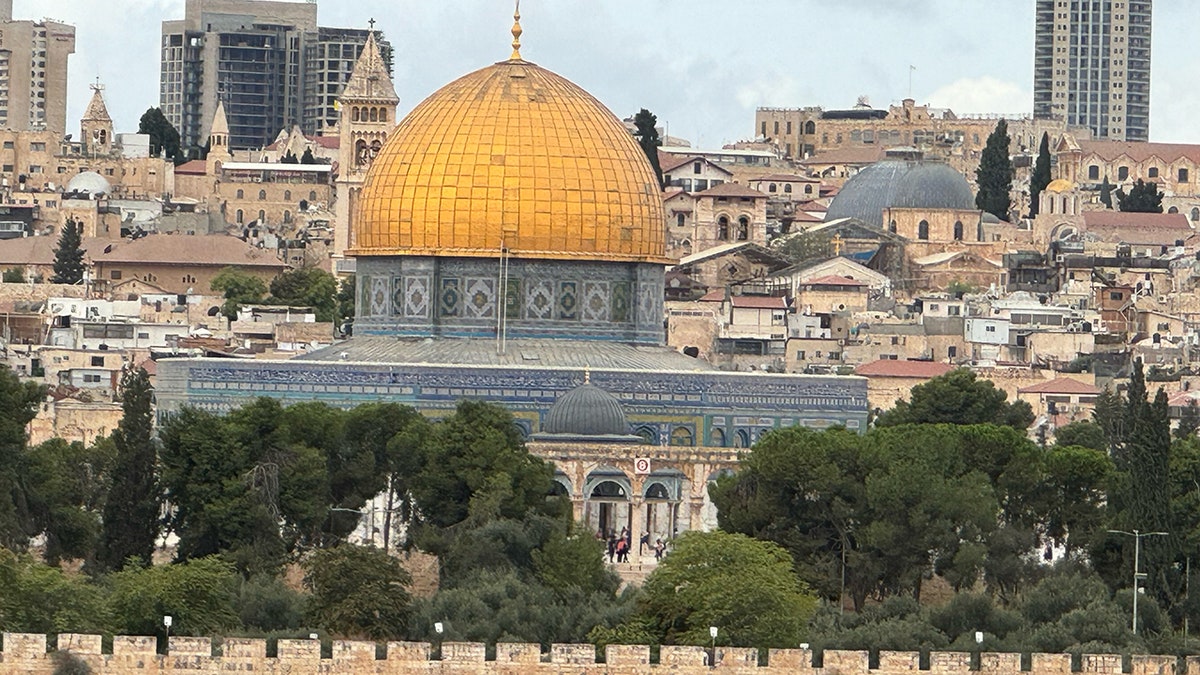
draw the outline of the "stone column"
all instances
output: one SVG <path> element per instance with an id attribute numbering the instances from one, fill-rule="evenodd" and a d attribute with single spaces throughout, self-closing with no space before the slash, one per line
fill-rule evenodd
<path id="1" fill-rule="evenodd" d="M 638 559 L 638 544 L 641 534 L 641 529 L 643 525 L 641 521 L 641 513 L 644 506 L 644 501 L 641 494 L 633 494 L 629 503 L 629 513 L 630 549 L 630 557 Z"/>

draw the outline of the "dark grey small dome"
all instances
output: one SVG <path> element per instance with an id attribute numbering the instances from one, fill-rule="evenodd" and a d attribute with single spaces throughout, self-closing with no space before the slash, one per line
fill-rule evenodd
<path id="1" fill-rule="evenodd" d="M 847 181 L 829 206 L 826 215 L 826 221 L 850 217 L 883 228 L 882 209 L 890 207 L 907 208 L 954 209 L 975 209 L 973 189 L 961 174 L 942 162 L 889 158 L 864 168 Z"/>
<path id="2" fill-rule="evenodd" d="M 624 436 L 629 434 L 628 424 L 624 410 L 620 402 L 611 394 L 589 383 L 584 384 L 564 394 L 558 398 L 547 413 L 543 427 L 543 433 L 585 437 L 608 436 Z"/>

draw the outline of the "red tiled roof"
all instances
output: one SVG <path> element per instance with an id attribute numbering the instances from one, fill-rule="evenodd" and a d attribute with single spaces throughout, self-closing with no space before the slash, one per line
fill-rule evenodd
<path id="1" fill-rule="evenodd" d="M 838 275 L 828 275 L 817 278 L 803 281 L 801 285 L 812 286 L 846 286 L 863 287 L 870 286 L 867 283 L 847 277 Z"/>
<path id="2" fill-rule="evenodd" d="M 175 167 L 174 171 L 176 175 L 205 175 L 207 171 L 207 164 L 205 160 L 194 159 Z"/>
<path id="3" fill-rule="evenodd" d="M 798 204 L 798 208 L 810 212 L 827 212 L 827 206 L 815 201 L 810 201 Z"/>
<path id="4" fill-rule="evenodd" d="M 792 222 L 815 223 L 823 222 L 823 219 L 806 211 L 797 211 L 792 218 Z"/>
<path id="5" fill-rule="evenodd" d="M 731 300 L 732 306 L 736 308 L 765 309 L 785 309 L 788 307 L 786 298 L 777 296 L 734 296 Z"/>
<path id="6" fill-rule="evenodd" d="M 316 142 L 317 145 L 323 148 L 330 149 L 340 149 L 340 136 L 316 136 L 318 137 L 308 139 Z"/>
<path id="7" fill-rule="evenodd" d="M 695 194 L 699 197 L 737 197 L 756 198 L 767 199 L 766 194 L 750 188 L 734 183 L 730 183 L 726 182 Z"/>
<path id="8" fill-rule="evenodd" d="M 1193 162 L 1200 162 L 1200 144 L 1183 144 L 1115 141 L 1096 141 L 1080 141 L 1079 146 L 1084 156 L 1094 154 L 1106 160 L 1112 160 L 1124 155 L 1139 163 L 1152 158 L 1158 158 L 1166 165 L 1183 156 Z"/>
<path id="9" fill-rule="evenodd" d="M 1102 210 L 1098 211 L 1083 211 L 1084 224 L 1089 228 L 1097 226 L 1110 227 L 1165 228 L 1191 231 L 1192 229 L 1185 215 L 1181 213 L 1151 213 L 1123 212 L 1115 210 Z"/>
<path id="10" fill-rule="evenodd" d="M 1145 244 L 1171 246 L 1178 240 L 1187 240 L 1195 233 L 1184 214 L 1180 213 L 1171 214 L 1122 212 L 1113 210 L 1083 212 L 1084 224 L 1082 229 L 1110 243 Z"/>
<path id="11" fill-rule="evenodd" d="M 661 171 L 665 173 L 689 163 L 697 158 L 692 156 L 678 155 L 659 151 L 659 162 Z"/>
<path id="12" fill-rule="evenodd" d="M 709 291 L 698 300 L 701 302 L 723 302 L 725 299 L 725 290 L 722 288 L 717 288 Z"/>
<path id="13" fill-rule="evenodd" d="M 951 365 L 939 362 L 925 361 L 891 360 L 882 359 L 858 366 L 855 370 L 855 374 L 865 376 L 872 376 L 929 379 L 945 374 L 955 369 Z"/>
<path id="14" fill-rule="evenodd" d="M 819 179 L 793 174 L 772 174 L 758 177 L 756 177 L 750 180 L 757 182 L 762 181 L 793 182 L 820 183 Z"/>
<path id="15" fill-rule="evenodd" d="M 1024 387 L 1018 389 L 1018 393 L 1076 394 L 1085 395 L 1098 395 L 1101 390 L 1095 386 L 1070 378 L 1060 377 L 1055 379 Z"/>
<path id="16" fill-rule="evenodd" d="M 884 158 L 884 149 L 880 147 L 866 147 L 864 148 L 844 148 L 832 150 L 801 160 L 798 164 L 805 165 L 850 164 L 871 164 Z"/>

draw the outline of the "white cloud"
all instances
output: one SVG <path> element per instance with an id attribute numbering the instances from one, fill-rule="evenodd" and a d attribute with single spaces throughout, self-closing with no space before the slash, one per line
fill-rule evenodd
<path id="1" fill-rule="evenodd" d="M 1015 83 L 988 76 L 962 78 L 940 87 L 928 95 L 924 101 L 935 107 L 949 108 L 957 114 L 970 113 L 1019 113 L 1029 111 L 1032 99 L 1032 92 Z"/>

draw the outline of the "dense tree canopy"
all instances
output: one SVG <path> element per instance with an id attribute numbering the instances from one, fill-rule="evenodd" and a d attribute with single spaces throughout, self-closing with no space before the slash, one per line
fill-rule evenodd
<path id="1" fill-rule="evenodd" d="M 269 287 L 271 303 L 302 307 L 312 307 L 315 311 L 317 322 L 331 322 L 336 319 L 338 299 L 338 282 L 332 274 L 316 267 L 303 267 L 282 272 L 272 280 Z"/>
<path id="2" fill-rule="evenodd" d="M 902 424 L 1000 424 L 1024 431 L 1033 421 L 1034 416 L 1028 403 L 1022 401 L 1006 402 L 1007 394 L 993 385 L 989 380 L 977 378 L 974 372 L 964 368 L 960 368 L 913 387 L 909 401 L 898 400 L 893 408 L 882 413 L 876 420 L 877 426 L 892 426 Z"/>
<path id="3" fill-rule="evenodd" d="M 267 285 L 257 276 L 232 267 L 227 267 L 217 274 L 210 283 L 211 289 L 222 294 L 225 299 L 221 312 L 230 321 L 236 320 L 238 311 L 242 305 L 262 303 L 268 291 Z"/>
<path id="4" fill-rule="evenodd" d="M 1139 178 L 1127 194 L 1122 188 L 1116 191 L 1119 210 L 1123 212 L 1142 212 L 1163 213 L 1162 200 L 1165 194 L 1159 191 L 1156 183 L 1147 183 Z"/>
<path id="5" fill-rule="evenodd" d="M 317 551 L 305 561 L 305 584 L 311 591 L 311 613 L 316 624 L 338 635 L 367 639 L 382 639 L 405 634 L 411 610 L 411 598 L 407 590 L 412 578 L 396 558 L 379 549 L 344 544 L 336 547 Z"/>
<path id="6" fill-rule="evenodd" d="M 139 121 L 138 133 L 149 135 L 150 139 L 150 155 L 154 157 L 165 156 L 166 159 L 175 160 L 181 158 L 180 152 L 181 138 L 174 126 L 168 121 L 160 108 L 150 107 L 141 117 Z"/>
<path id="7" fill-rule="evenodd" d="M 115 454 L 112 472 L 113 483 L 104 508 L 102 533 L 97 559 L 100 569 L 112 570 L 119 569 L 131 558 L 147 566 L 150 562 L 159 529 L 160 505 L 157 470 L 158 466 L 157 445 L 153 436 L 153 392 L 147 372 L 141 367 L 127 369 L 122 376 L 120 387 L 123 417 L 112 437 Z"/>

